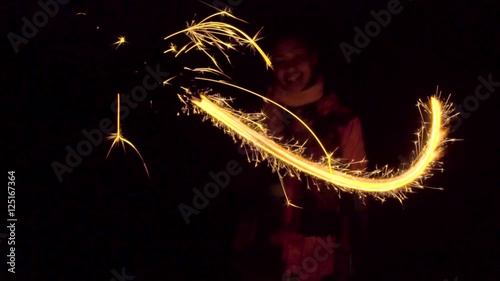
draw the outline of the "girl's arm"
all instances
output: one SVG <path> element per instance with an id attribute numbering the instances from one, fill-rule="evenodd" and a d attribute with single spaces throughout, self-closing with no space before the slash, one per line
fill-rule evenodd
<path id="1" fill-rule="evenodd" d="M 357 118 L 352 119 L 345 128 L 341 128 L 341 133 L 340 131 L 341 138 L 342 158 L 348 161 L 355 162 L 349 167 L 353 170 L 362 170 L 366 169 L 367 163 L 365 160 L 366 156 L 362 130 L 360 119 L 356 117 Z M 366 212 L 367 208 L 366 200 L 355 198 L 355 205 L 360 221 L 363 232 L 366 233 L 368 221 Z"/>
<path id="2" fill-rule="evenodd" d="M 354 170 L 364 170 L 368 164 L 365 160 L 366 156 L 361 124 L 360 120 L 356 117 L 349 122 L 346 127 L 341 128 L 341 137 L 342 157 L 348 161 L 354 161 L 350 168 Z M 360 249 L 364 248 L 368 239 L 368 206 L 365 198 L 361 199 L 356 196 L 354 198 L 355 217 L 355 222 L 354 233 L 346 233 L 344 237 L 350 237 L 349 240 L 354 239 L 354 241 L 349 241 L 349 243 L 354 243 L 353 247 L 355 248 L 354 253 L 354 270 L 358 271 L 361 269 L 356 270 L 356 266 L 363 268 L 363 262 L 365 253 Z M 346 227 L 348 223 L 346 221 L 344 227 Z"/>

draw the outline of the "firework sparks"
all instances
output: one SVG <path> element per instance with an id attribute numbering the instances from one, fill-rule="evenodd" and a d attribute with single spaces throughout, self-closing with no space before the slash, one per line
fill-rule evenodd
<path id="1" fill-rule="evenodd" d="M 125 36 L 120 36 L 116 38 L 119 40 L 114 43 L 111 45 L 116 45 L 116 49 L 122 45 L 129 42 L 126 41 L 126 40 Z"/>
<path id="2" fill-rule="evenodd" d="M 442 100 L 439 93 L 429 99 L 429 105 L 419 100 L 417 105 L 422 117 L 422 126 L 417 135 L 416 147 L 413 160 L 406 170 L 396 170 L 386 167 L 372 171 L 350 170 L 351 163 L 347 163 L 339 159 L 333 159 L 332 154 L 326 150 L 312 130 L 298 117 L 289 112 L 295 118 L 305 126 L 326 154 L 319 162 L 304 156 L 304 145 L 290 140 L 284 144 L 282 139 L 272 135 L 272 131 L 264 125 L 268 117 L 263 113 L 246 113 L 233 109 L 230 105 L 231 98 L 224 98 L 217 94 L 210 94 L 209 89 L 194 93 L 185 87 L 180 87 L 186 92 L 177 96 L 185 105 L 182 111 L 187 114 L 191 112 L 204 115 L 204 119 L 210 119 L 216 127 L 220 128 L 247 149 L 248 160 L 257 164 L 265 161 L 280 178 L 287 175 L 300 178 L 304 174 L 309 175 L 315 183 L 319 181 L 326 182 L 329 187 L 348 192 L 355 192 L 362 196 L 369 194 L 382 200 L 387 197 L 395 197 L 401 201 L 406 198 L 405 193 L 415 188 L 424 188 L 423 182 L 442 164 L 439 159 L 442 155 L 446 143 L 452 140 L 446 138 L 450 119 L 456 115 L 448 99 Z M 267 68 L 272 67 L 271 60 L 256 43 L 258 35 L 252 38 L 239 29 L 227 23 L 208 21 L 215 16 L 222 15 L 244 22 L 226 11 L 220 11 L 197 23 L 192 22 L 187 28 L 164 38 L 167 39 L 183 33 L 192 41 L 180 48 L 173 44 L 165 53 L 172 52 L 177 56 L 195 49 L 204 53 L 210 58 L 218 70 L 208 68 L 188 69 L 193 71 L 219 74 L 223 73 L 214 56 L 207 52 L 209 46 L 217 49 L 230 61 L 226 51 L 233 50 L 238 46 L 245 46 L 257 51 L 264 60 Z M 257 96 L 285 110 L 283 106 L 259 94 L 225 81 L 196 77 L 195 79 L 214 82 L 235 88 Z M 425 121 L 422 111 L 428 114 L 430 120 Z M 218 37 L 223 37 L 230 40 L 226 41 Z"/>
<path id="3" fill-rule="evenodd" d="M 227 38 L 232 41 L 237 42 L 239 46 L 246 46 L 257 51 L 263 58 L 268 68 L 272 68 L 271 59 L 264 52 L 257 43 L 258 39 L 258 35 L 260 31 L 252 38 L 240 29 L 232 25 L 226 23 L 208 20 L 218 15 L 227 16 L 239 21 L 246 23 L 246 21 L 236 17 L 230 11 L 224 10 L 218 12 L 204 19 L 197 24 L 193 22 L 185 29 L 174 33 L 166 37 L 165 40 L 183 33 L 192 40 L 179 50 L 175 44 L 171 43 L 169 49 L 163 53 L 173 52 L 176 57 L 181 54 L 186 53 L 195 48 L 200 51 L 204 52 L 212 61 L 219 70 L 208 67 L 191 69 L 184 66 L 184 69 L 201 73 L 210 73 L 218 75 L 222 75 L 230 79 L 227 75 L 225 75 L 216 60 L 215 57 L 207 53 L 205 49 L 206 45 L 214 46 L 225 55 L 226 59 L 230 62 L 229 57 L 225 52 L 225 49 L 232 49 L 236 50 L 233 44 L 227 42 L 220 39 L 217 35 Z M 319 144 L 325 154 L 328 164 L 330 172 L 333 172 L 331 161 L 331 155 L 334 153 L 328 153 L 319 139 L 311 129 L 297 116 L 279 104 L 256 93 L 222 81 L 209 80 L 209 81 L 222 83 L 228 85 L 244 90 L 260 97 L 269 102 L 273 103 L 279 107 L 287 111 L 303 125 L 304 125 Z M 174 78 L 173 76 L 168 82 Z"/>
<path id="4" fill-rule="evenodd" d="M 184 69 L 189 71 L 196 72 L 201 73 L 199 74 L 211 73 L 219 76 L 223 76 L 229 79 L 231 79 L 231 78 L 222 72 L 218 70 L 209 67 L 201 68 L 196 68 L 192 69 L 187 67 L 184 67 Z"/>
<path id="5" fill-rule="evenodd" d="M 272 136 L 267 128 L 262 124 L 266 117 L 264 113 L 252 114 L 245 114 L 228 106 L 227 100 L 218 95 L 209 95 L 205 92 L 198 98 L 183 99 L 186 106 L 183 110 L 204 115 L 205 119 L 210 119 L 217 126 L 249 148 L 253 155 L 251 161 L 258 163 L 266 159 L 274 171 L 285 170 L 288 175 L 299 177 L 301 172 L 307 174 L 315 179 L 329 183 L 331 187 L 350 192 L 357 192 L 361 195 L 368 193 L 380 199 L 391 196 L 401 199 L 407 198 L 403 195 L 414 187 L 423 188 L 423 180 L 429 177 L 440 164 L 438 160 L 442 154 L 444 146 L 447 142 L 446 135 L 447 131 L 446 127 L 452 117 L 452 107 L 448 100 L 441 101 L 438 94 L 430 98 L 430 107 L 421 101 L 417 104 L 420 111 L 425 111 L 430 117 L 430 126 L 426 127 L 424 121 L 416 143 L 415 157 L 408 169 L 395 171 L 386 168 L 370 172 L 349 169 L 350 163 L 344 163 L 338 159 L 332 160 L 334 170 L 331 174 L 326 158 L 320 161 L 313 161 L 303 155 L 303 146 L 296 143 L 280 144 L 281 139 Z"/>
<path id="6" fill-rule="evenodd" d="M 125 149 L 125 143 L 132 147 L 136 153 L 137 153 L 140 158 L 142 162 L 148 177 L 150 177 L 148 169 L 144 161 L 142 156 L 136 147 L 130 141 L 123 137 L 121 130 L 120 119 L 120 94 L 117 94 L 117 129 L 116 133 L 109 134 L 111 135 L 106 138 L 109 140 L 113 139 L 113 142 L 107 154 L 106 158 L 108 158 L 111 151 L 115 145 L 119 145 L 121 143 L 123 147 L 124 151 Z"/>
<path id="7" fill-rule="evenodd" d="M 179 49 L 173 43 L 164 53 L 173 52 L 176 57 L 183 53 L 185 54 L 194 49 L 202 52 L 208 56 L 220 72 L 223 72 L 214 56 L 208 53 L 208 46 L 213 47 L 221 52 L 229 63 L 231 63 L 227 50 L 236 50 L 238 46 L 244 46 L 257 51 L 265 61 L 266 67 L 272 68 L 272 64 L 270 59 L 264 52 L 257 43 L 260 31 L 253 37 L 250 36 L 240 29 L 228 23 L 216 21 L 210 21 L 212 18 L 220 15 L 229 17 L 239 21 L 246 22 L 236 17 L 227 11 L 220 11 L 200 21 L 199 23 L 191 22 L 186 29 L 176 32 L 164 38 L 166 40 L 180 34 L 185 34 L 191 41 Z M 226 40 L 220 39 L 225 38 Z"/>

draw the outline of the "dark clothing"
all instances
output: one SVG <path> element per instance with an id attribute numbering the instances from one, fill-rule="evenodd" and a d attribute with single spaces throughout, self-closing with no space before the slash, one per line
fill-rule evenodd
<path id="1" fill-rule="evenodd" d="M 297 211 L 301 217 L 298 232 L 305 235 L 312 236 L 326 236 L 331 235 L 336 236 L 340 235 L 341 215 L 347 215 L 346 211 L 354 208 L 352 200 L 349 200 L 348 196 L 334 202 L 328 202 L 329 206 L 344 205 L 339 208 L 325 207 L 319 202 L 322 198 L 322 194 L 318 194 L 318 187 L 322 193 L 327 192 L 324 188 L 321 183 L 315 184 L 308 177 L 304 177 L 301 190 L 303 191 L 302 200 L 296 204 L 304 207 Z M 304 120 L 314 120 L 311 128 L 320 140 L 325 148 L 329 153 L 335 151 L 333 158 L 339 159 L 342 155 L 340 148 L 340 137 L 338 127 L 345 126 L 356 117 L 351 112 L 332 112 L 325 116 L 322 116 L 317 109 L 319 101 L 298 107 L 286 107 L 292 112 L 300 118 Z M 282 133 L 285 139 L 294 139 L 302 143 L 308 140 L 305 146 L 305 155 L 311 155 L 313 159 L 317 161 L 326 155 L 319 144 L 311 135 L 309 131 L 299 134 L 293 132 L 290 126 L 286 126 Z M 284 115 L 291 115 L 283 110 Z"/>

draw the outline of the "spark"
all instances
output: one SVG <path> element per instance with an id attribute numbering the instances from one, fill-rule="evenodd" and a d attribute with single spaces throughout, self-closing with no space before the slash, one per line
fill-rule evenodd
<path id="1" fill-rule="evenodd" d="M 172 80 L 178 76 L 173 76 L 171 77 L 170 77 L 162 82 L 163 85 L 171 85 L 170 82 Z"/>
<path id="2" fill-rule="evenodd" d="M 150 175 L 148 169 L 142 156 L 135 146 L 130 141 L 123 137 L 121 130 L 120 119 L 120 94 L 117 94 L 117 129 L 116 133 L 109 134 L 111 135 L 106 138 L 109 140 L 113 139 L 113 142 L 107 154 L 106 158 L 108 158 L 111 151 L 115 145 L 119 145 L 121 143 L 123 147 L 123 148 L 125 152 L 125 143 L 132 147 L 138 155 L 140 158 L 142 162 L 149 179 Z"/>
<path id="3" fill-rule="evenodd" d="M 194 49 L 202 52 L 209 57 L 218 70 L 223 72 L 220 66 L 214 56 L 208 53 L 208 47 L 210 46 L 220 51 L 225 57 L 227 61 L 231 64 L 227 51 L 232 50 L 237 50 L 236 46 L 245 46 L 257 51 L 264 60 L 267 68 L 272 68 L 272 64 L 270 59 L 264 52 L 257 43 L 261 30 L 253 37 L 251 37 L 243 31 L 233 25 L 224 22 L 216 21 L 211 21 L 212 18 L 220 15 L 229 17 L 236 20 L 246 23 L 246 22 L 236 17 L 229 12 L 225 10 L 211 15 L 197 23 L 193 21 L 184 29 L 174 33 L 164 38 L 166 40 L 177 35 L 184 33 L 191 41 L 179 49 L 173 44 L 164 53 L 170 52 L 175 53 L 175 58 L 181 54 L 185 54 Z M 226 40 L 220 39 L 225 37 Z"/>
<path id="4" fill-rule="evenodd" d="M 196 68 L 192 69 L 187 67 L 184 67 L 185 70 L 188 70 L 193 72 L 197 72 L 201 74 L 207 73 L 211 73 L 216 75 L 223 76 L 229 79 L 231 79 L 231 78 L 222 72 L 218 70 L 208 67 L 200 68 Z"/>
<path id="5" fill-rule="evenodd" d="M 171 42 L 170 47 L 168 50 L 164 51 L 164 53 L 173 52 L 173 53 L 177 53 L 178 51 L 178 50 L 177 46 L 173 43 L 172 44 Z"/>
<path id="6" fill-rule="evenodd" d="M 116 48 L 117 49 L 122 45 L 129 42 L 126 41 L 126 40 L 125 36 L 120 36 L 116 38 L 119 40 L 112 44 L 113 45 L 117 45 Z"/>

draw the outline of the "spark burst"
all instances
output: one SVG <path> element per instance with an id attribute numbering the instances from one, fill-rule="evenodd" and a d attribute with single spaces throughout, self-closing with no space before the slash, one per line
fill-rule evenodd
<path id="1" fill-rule="evenodd" d="M 266 67 L 272 68 L 272 64 L 270 59 L 264 52 L 257 43 L 260 31 L 253 37 L 251 37 L 240 29 L 228 23 L 213 21 L 208 21 L 217 16 L 227 16 L 236 20 L 246 23 L 246 22 L 236 17 L 227 11 L 221 11 L 207 17 L 198 23 L 192 22 L 187 24 L 187 28 L 172 34 L 164 38 L 166 40 L 180 34 L 185 34 L 191 41 L 179 49 L 175 44 L 171 44 L 170 48 L 163 53 L 173 52 L 176 57 L 182 54 L 185 54 L 194 49 L 202 52 L 208 56 L 220 72 L 223 72 L 214 56 L 208 53 L 208 46 L 214 47 L 221 52 L 229 63 L 231 63 L 230 58 L 226 51 L 232 50 L 236 51 L 238 46 L 245 46 L 257 51 L 265 61 Z M 227 38 L 226 41 L 219 38 L 218 36 Z"/>
<path id="2" fill-rule="evenodd" d="M 128 140 L 127 139 L 123 137 L 121 130 L 120 117 L 120 94 L 117 94 L 117 132 L 115 133 L 109 134 L 111 135 L 106 138 L 109 140 L 113 139 L 113 143 L 108 151 L 106 158 L 108 158 L 111 151 L 115 145 L 119 145 L 121 143 L 123 147 L 123 148 L 125 152 L 125 143 L 129 145 L 133 148 L 140 158 L 142 162 L 146 172 L 148 176 L 148 178 L 150 177 L 148 169 L 142 156 L 135 146 Z"/>
<path id="3" fill-rule="evenodd" d="M 129 42 L 126 41 L 126 40 L 125 36 L 120 36 L 116 38 L 119 40 L 114 43 L 111 45 L 116 45 L 116 49 L 122 45 Z"/>
<path id="4" fill-rule="evenodd" d="M 438 160 L 443 154 L 445 146 L 452 139 L 447 139 L 447 128 L 451 120 L 456 114 L 449 99 L 443 100 L 437 90 L 435 96 L 429 98 L 429 105 L 419 100 L 417 105 L 422 117 L 422 126 L 418 133 L 412 162 L 406 170 L 394 170 L 387 167 L 370 172 L 362 170 L 350 170 L 351 163 L 346 163 L 339 159 L 332 159 L 332 153 L 325 152 L 324 147 L 311 129 L 297 116 L 291 114 L 304 125 L 324 150 L 325 156 L 319 161 L 314 161 L 304 155 L 304 145 L 290 140 L 286 142 L 272 135 L 272 131 L 264 125 L 267 117 L 263 112 L 255 113 L 246 113 L 233 109 L 230 104 L 231 100 L 209 90 L 202 90 L 194 93 L 185 87 L 181 87 L 185 92 L 177 95 L 184 104 L 183 113 L 203 114 L 203 120 L 211 120 L 215 126 L 223 130 L 246 149 L 249 161 L 258 164 L 264 160 L 281 179 L 286 175 L 302 179 L 303 174 L 309 175 L 315 182 L 322 181 L 327 183 L 329 188 L 357 194 L 361 197 L 371 195 L 381 200 L 387 197 L 395 197 L 401 201 L 406 198 L 405 194 L 415 188 L 424 188 L 423 181 L 443 164 Z M 210 71 L 215 74 L 223 72 L 214 56 L 207 53 L 207 46 L 215 47 L 230 61 L 226 51 L 235 50 L 235 46 L 247 46 L 257 51 L 264 60 L 267 68 L 272 67 L 271 60 L 257 44 L 257 35 L 252 38 L 239 29 L 227 23 L 208 20 L 220 14 L 244 22 L 226 11 L 220 11 L 197 23 L 192 22 L 187 28 L 164 38 L 168 39 L 179 34 L 185 34 L 191 41 L 179 49 L 174 44 L 164 53 L 173 52 L 176 57 L 191 50 L 196 49 L 206 54 L 218 69 Z M 286 110 L 283 106 L 254 92 L 222 80 L 216 80 L 197 77 L 196 79 L 227 85 L 257 96 Z M 423 111 L 427 114 L 430 120 L 425 121 Z M 219 37 L 229 39 L 228 43 Z"/>

